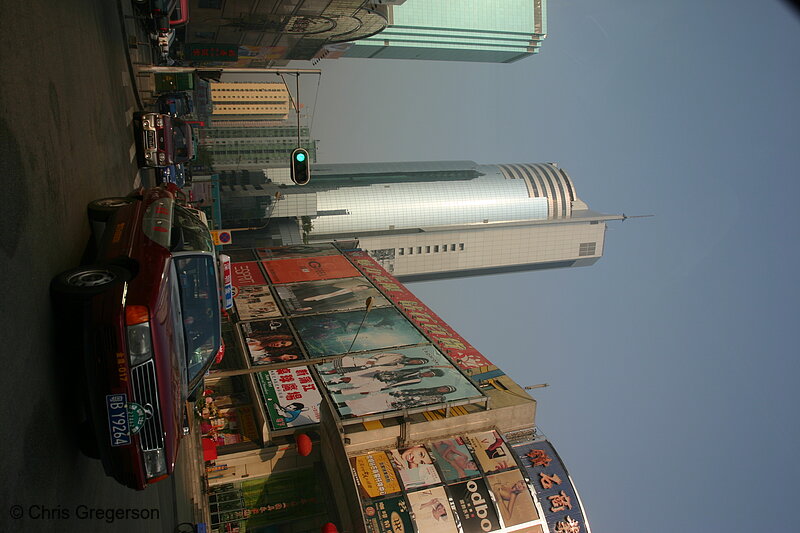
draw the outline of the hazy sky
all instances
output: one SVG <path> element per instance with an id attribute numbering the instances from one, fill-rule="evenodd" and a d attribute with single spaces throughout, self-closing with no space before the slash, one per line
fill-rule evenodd
<path id="1" fill-rule="evenodd" d="M 594 267 L 409 284 L 409 288 L 522 386 L 547 382 L 552 386 L 536 392 L 539 425 L 558 449 L 578 487 L 594 532 L 754 531 L 791 528 L 798 492 L 800 423 L 794 411 L 799 405 L 800 351 L 793 332 L 798 328 L 800 246 L 798 125 L 800 121 L 800 18 L 789 7 L 774 1 L 549 0 L 548 34 L 538 55 L 510 65 L 355 59 L 325 61 L 313 125 L 321 162 L 411 161 L 468 159 L 480 163 L 557 162 L 573 177 L 578 193 L 595 211 L 654 215 L 609 226 L 604 257 Z M 312 98 L 316 82 L 303 81 Z"/>

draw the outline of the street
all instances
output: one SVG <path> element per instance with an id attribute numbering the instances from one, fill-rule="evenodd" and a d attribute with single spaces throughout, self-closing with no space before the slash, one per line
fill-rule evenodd
<path id="1" fill-rule="evenodd" d="M 0 531 L 173 531 L 178 519 L 174 493 L 181 480 L 169 479 L 140 493 L 126 488 L 105 476 L 100 462 L 83 456 L 77 448 L 77 425 L 82 415 L 79 355 L 64 343 L 58 325 L 66 319 L 54 313 L 47 288 L 54 274 L 78 264 L 90 236 L 85 204 L 92 199 L 127 194 L 137 181 L 131 116 L 138 109 L 129 69 L 120 5 L 130 14 L 130 2 L 96 0 L 4 2 L 0 28 L 0 62 L 3 82 L 0 91 L 0 126 L 5 207 L 0 212 L 0 246 L 3 371 L 0 375 L 0 389 L 3 393 L 3 429 L 0 469 L 4 476 L 0 501 Z"/>

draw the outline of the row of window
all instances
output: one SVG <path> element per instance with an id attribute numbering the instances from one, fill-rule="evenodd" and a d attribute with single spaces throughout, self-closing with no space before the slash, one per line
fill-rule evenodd
<path id="1" fill-rule="evenodd" d="M 427 246 L 422 246 L 403 248 L 398 248 L 398 255 L 408 255 L 428 253 L 435 253 L 453 251 L 462 251 L 466 248 L 463 242 L 458 244 L 450 244 Z"/>

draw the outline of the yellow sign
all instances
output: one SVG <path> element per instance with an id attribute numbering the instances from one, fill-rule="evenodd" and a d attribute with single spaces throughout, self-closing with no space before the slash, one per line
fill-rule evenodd
<path id="1" fill-rule="evenodd" d="M 351 458 L 351 466 L 355 473 L 358 485 L 362 494 L 370 498 L 376 498 L 387 494 L 391 494 L 400 492 L 400 487 L 399 482 L 395 474 L 389 457 L 383 452 L 377 452 Z"/>
<path id="2" fill-rule="evenodd" d="M 218 246 L 221 245 L 227 245 L 232 243 L 232 235 L 230 231 L 220 230 L 211 230 L 211 232 L 214 244 Z"/>

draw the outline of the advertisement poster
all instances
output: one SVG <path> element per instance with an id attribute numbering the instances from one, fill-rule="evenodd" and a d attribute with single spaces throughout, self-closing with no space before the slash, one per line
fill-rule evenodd
<path id="1" fill-rule="evenodd" d="M 453 511 L 450 505 L 448 497 L 443 487 L 436 487 L 408 494 L 406 494 L 414 516 L 414 521 L 417 527 L 417 533 L 458 533 Z"/>
<path id="2" fill-rule="evenodd" d="M 298 317 L 291 319 L 302 340 L 310 357 L 320 357 L 360 351 L 371 350 L 414 344 L 426 343 L 427 341 L 411 323 L 393 307 L 373 309 L 367 313 L 360 311 L 311 316 Z"/>
<path id="3" fill-rule="evenodd" d="M 264 365 L 272 363 L 295 361 L 303 358 L 302 353 L 299 348 L 298 343 L 291 331 L 285 318 L 250 322 L 240 324 L 240 329 L 244 342 L 253 365 Z"/>
<path id="4" fill-rule="evenodd" d="M 493 365 L 482 354 L 459 335 L 446 323 L 387 272 L 365 252 L 348 252 L 347 256 L 358 266 L 359 270 L 387 295 L 431 340 L 435 344 L 461 368 L 467 370 L 477 369 Z"/>
<path id="5" fill-rule="evenodd" d="M 267 285 L 262 286 L 248 286 L 236 287 L 234 290 L 234 301 L 239 319 L 243 321 L 279 317 L 281 313 Z"/>
<path id="6" fill-rule="evenodd" d="M 413 533 L 414 531 L 409 508 L 404 498 L 401 496 L 388 498 L 375 502 L 364 502 L 364 513 L 367 533 Z"/>
<path id="7" fill-rule="evenodd" d="M 514 458 L 501 437 L 496 431 L 490 431 L 488 432 L 476 433 L 465 435 L 464 439 L 472 448 L 474 455 L 478 460 L 485 473 L 504 470 L 511 468 L 518 468 Z"/>
<path id="8" fill-rule="evenodd" d="M 296 367 L 258 373 L 256 376 L 262 392 L 264 403 L 267 409 L 271 427 L 275 429 L 281 429 L 318 423 L 320 419 L 319 408 L 321 396 L 307 367 Z"/>
<path id="9" fill-rule="evenodd" d="M 404 487 L 406 491 L 435 484 L 440 483 L 440 479 L 433 464 L 433 460 L 424 446 L 419 445 L 407 448 L 390 450 L 389 454 L 393 465 L 400 476 Z"/>
<path id="10" fill-rule="evenodd" d="M 448 486 L 447 491 L 452 498 L 464 533 L 487 533 L 500 529 L 500 523 L 493 502 L 483 479 L 478 478 Z"/>
<path id="11" fill-rule="evenodd" d="M 538 519 L 538 514 L 527 484 L 519 470 L 513 470 L 491 475 L 486 477 L 486 481 L 495 497 L 496 502 L 506 527 L 517 525 Z"/>
<path id="12" fill-rule="evenodd" d="M 234 286 L 239 288 L 249 286 L 257 286 L 266 285 L 267 281 L 261 271 L 258 261 L 236 262 L 232 258 L 232 282 Z"/>
<path id="13" fill-rule="evenodd" d="M 373 307 L 383 307 L 391 305 L 372 284 L 363 277 L 349 278 L 292 284 L 280 285 L 276 287 L 277 293 L 286 308 L 288 313 L 294 315 L 365 309 L 367 297 L 373 297 Z"/>
<path id="14" fill-rule="evenodd" d="M 259 258 L 266 259 L 275 259 L 296 258 L 335 255 L 339 255 L 339 251 L 331 244 L 324 243 L 324 244 L 295 245 L 278 247 L 264 248 L 257 248 L 256 252 Z"/>
<path id="15" fill-rule="evenodd" d="M 478 389 L 466 378 L 431 344 L 363 354 L 347 355 L 336 361 L 318 365 L 318 372 L 341 417 L 354 417 L 437 404 L 469 398 L 478 398 L 482 396 Z"/>
<path id="16" fill-rule="evenodd" d="M 277 260 L 267 260 L 262 262 L 271 281 L 277 284 L 354 277 L 360 276 L 359 271 L 344 257 L 340 255 L 329 255 L 306 258 L 283 259 Z"/>
<path id="17" fill-rule="evenodd" d="M 401 489 L 398 478 L 393 469 L 391 460 L 385 452 L 376 452 L 355 457 L 350 459 L 351 467 L 362 499 L 372 499 L 391 494 L 399 493 Z"/>
<path id="18" fill-rule="evenodd" d="M 537 498 L 542 508 L 547 522 L 552 531 L 585 531 L 585 519 L 575 489 L 561 460 L 553 447 L 548 441 L 543 440 L 535 442 L 512 446 L 513 453 L 519 457 L 535 490 Z"/>
<path id="19" fill-rule="evenodd" d="M 439 469 L 446 482 L 450 483 L 456 481 L 479 475 L 478 467 L 462 438 L 458 437 L 444 440 L 431 442 L 429 447 Z"/>

